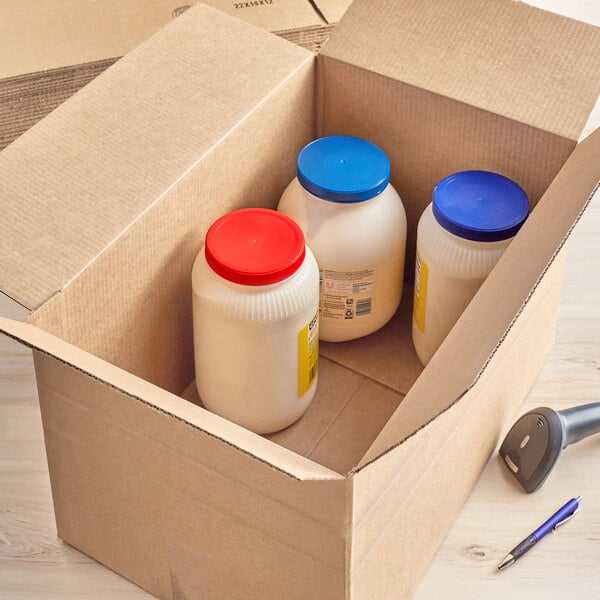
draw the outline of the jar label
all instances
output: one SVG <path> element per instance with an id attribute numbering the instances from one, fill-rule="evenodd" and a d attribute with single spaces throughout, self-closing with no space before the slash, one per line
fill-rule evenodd
<path id="1" fill-rule="evenodd" d="M 320 309 L 322 318 L 337 320 L 350 320 L 370 315 L 373 310 L 373 294 L 375 270 L 372 266 L 364 269 L 349 271 L 337 271 L 320 268 Z"/>
<path id="2" fill-rule="evenodd" d="M 428 276 L 428 266 L 423 260 L 418 251 L 417 252 L 415 270 L 414 296 L 413 309 L 413 317 L 416 324 L 420 331 L 424 333 L 425 327 L 425 318 Z"/>
<path id="3" fill-rule="evenodd" d="M 317 310 L 315 314 L 308 324 L 299 331 L 298 338 L 298 397 L 302 397 L 311 387 L 318 373 L 319 319 L 319 311 Z"/>

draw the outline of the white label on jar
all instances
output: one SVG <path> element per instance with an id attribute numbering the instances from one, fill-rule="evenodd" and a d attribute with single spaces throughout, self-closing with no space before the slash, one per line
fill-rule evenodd
<path id="1" fill-rule="evenodd" d="M 338 271 L 319 268 L 320 278 L 320 306 L 322 318 L 340 320 L 350 320 L 370 315 L 373 309 L 374 267 L 370 267 L 352 271 Z"/>

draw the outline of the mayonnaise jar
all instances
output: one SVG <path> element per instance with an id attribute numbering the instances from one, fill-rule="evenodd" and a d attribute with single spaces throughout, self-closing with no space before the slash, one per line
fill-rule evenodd
<path id="1" fill-rule="evenodd" d="M 401 199 L 390 183 L 390 163 L 385 153 L 377 146 L 363 139 L 347 136 L 330 136 L 312 141 L 298 155 L 297 176 L 289 185 L 282 196 L 278 210 L 292 217 L 301 227 L 319 266 L 320 278 L 320 336 L 322 340 L 336 342 L 354 339 L 375 332 L 391 319 L 398 307 L 402 295 L 406 239 L 406 215 Z"/>
<path id="2" fill-rule="evenodd" d="M 528 198 L 522 188 L 511 180 L 499 174 L 486 171 L 463 171 L 451 175 L 440 181 L 433 191 L 432 202 L 423 213 L 418 223 L 412 331 L 413 342 L 420 361 L 426 365 L 472 299 L 528 216 L 529 208 Z"/>
<path id="3" fill-rule="evenodd" d="M 319 276 L 316 261 L 306 245 L 302 231 L 292 219 L 273 210 L 256 208 L 238 210 L 221 217 L 208 230 L 203 251 L 197 257 L 192 271 L 194 341 L 196 384 L 201 400 L 207 409 L 256 433 L 271 433 L 294 423 L 307 409 L 316 391 L 318 363 L 318 326 Z"/>

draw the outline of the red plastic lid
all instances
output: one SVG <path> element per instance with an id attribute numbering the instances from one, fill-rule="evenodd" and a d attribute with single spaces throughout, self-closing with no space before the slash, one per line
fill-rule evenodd
<path id="1" fill-rule="evenodd" d="M 213 223 L 207 233 L 205 243 L 205 255 L 207 262 L 214 272 L 225 279 L 238 284 L 257 286 L 277 283 L 293 275 L 303 263 L 306 251 L 304 235 L 299 225 L 288 216 L 274 210 L 259 208 L 250 208 L 235 211 L 225 215 Z"/>

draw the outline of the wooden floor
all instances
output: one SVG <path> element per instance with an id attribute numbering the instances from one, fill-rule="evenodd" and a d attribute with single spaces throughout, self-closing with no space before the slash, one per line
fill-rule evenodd
<path id="1" fill-rule="evenodd" d="M 600 598 L 600 436 L 594 436 L 565 450 L 552 474 L 541 490 L 529 496 L 521 491 L 508 476 L 497 455 L 492 456 L 478 484 L 433 561 L 415 595 L 417 600 L 438 599 Z M 95 599 L 128 600 L 153 597 L 57 539 L 30 352 L 13 341 L 0 337 L 0 600 L 46 600 Z M 597 194 L 569 241 L 556 347 L 522 408 L 522 412 L 543 404 L 558 409 L 600 400 L 600 193 Z M 495 567 L 507 552 L 570 497 L 583 495 L 582 510 L 572 521 L 556 533 L 548 536 L 520 562 L 501 573 Z M 600 2 L 596 0 L 571 1 L 534 0 L 530 3 L 600 24 Z M 26 313 L 0 295 L 0 314 L 23 319 Z M 587 131 L 600 124 L 597 111 Z"/>

